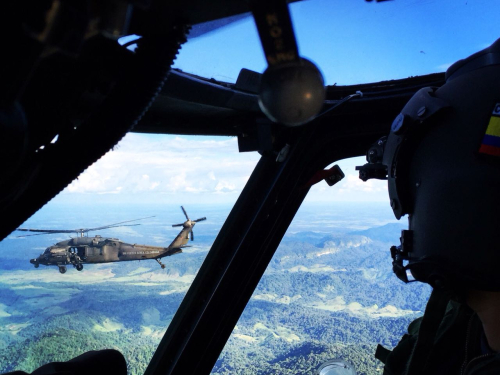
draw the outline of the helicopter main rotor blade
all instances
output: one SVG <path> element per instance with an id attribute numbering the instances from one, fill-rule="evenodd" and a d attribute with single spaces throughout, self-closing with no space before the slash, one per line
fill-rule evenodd
<path id="1" fill-rule="evenodd" d="M 206 217 L 204 217 L 194 220 L 194 222 L 198 222 L 206 220 Z"/>
<path id="2" fill-rule="evenodd" d="M 142 224 L 124 224 L 122 225 L 112 225 L 96 228 L 84 229 L 78 230 L 78 233 L 85 233 L 91 231 L 100 230 L 105 229 L 122 227 L 129 226 L 138 226 Z"/>
<path id="3" fill-rule="evenodd" d="M 43 233 L 31 234 L 26 234 L 23 236 L 16 236 L 16 238 L 20 238 L 36 236 L 41 236 L 45 234 L 50 234 L 69 233 L 74 233 L 74 231 L 53 231 L 49 232 L 36 230 L 24 229 L 23 230 L 23 231 L 36 232 L 41 232 Z M 19 229 L 18 229 L 16 230 L 21 230 Z"/>
<path id="4" fill-rule="evenodd" d="M 81 234 L 92 231 L 110 228 L 114 228 L 124 226 L 136 226 L 141 224 L 123 224 L 126 223 L 150 218 L 155 216 L 151 216 L 132 220 L 129 220 L 100 227 L 92 228 L 84 228 L 64 230 L 49 230 L 39 229 L 17 228 L 18 231 L 41 232 L 37 234 L 34 234 L 22 236 L 18 236 L 19 238 L 23 237 L 39 235 L 48 234 L 74 233 Z"/>
<path id="5" fill-rule="evenodd" d="M 61 233 L 71 233 L 76 231 L 74 230 L 49 230 L 35 229 L 19 228 L 15 230 L 21 231 L 36 232 L 43 232 L 39 234 Z"/>
<path id="6" fill-rule="evenodd" d="M 191 230 L 190 234 L 191 232 L 191 241 L 194 241 L 194 234 L 192 230 Z"/>
<path id="7" fill-rule="evenodd" d="M 19 236 L 15 236 L 18 238 L 22 238 L 32 236 L 36 236 L 50 234 L 70 233 L 75 233 L 75 231 L 71 230 L 43 230 L 31 229 L 19 228 L 16 230 L 20 231 L 39 232 L 41 233 L 34 234 L 30 234 Z"/>
<path id="8" fill-rule="evenodd" d="M 145 219 L 154 217 L 156 216 L 151 216 L 147 217 L 124 221 L 108 225 L 100 227 L 92 228 L 88 229 L 84 229 L 86 232 L 91 231 L 105 229 L 112 227 L 121 226 L 129 226 L 127 225 L 122 225 L 120 224 L 131 222 Z M 139 224 L 134 224 L 137 225 L 141 225 Z"/>
<path id="9" fill-rule="evenodd" d="M 188 216 L 186 211 L 182 205 L 181 208 L 184 214 L 188 221 L 189 220 L 190 220 Z"/>
<path id="10" fill-rule="evenodd" d="M 185 225 L 182 223 L 181 224 L 177 224 L 171 226 L 173 227 L 177 227 Z"/>

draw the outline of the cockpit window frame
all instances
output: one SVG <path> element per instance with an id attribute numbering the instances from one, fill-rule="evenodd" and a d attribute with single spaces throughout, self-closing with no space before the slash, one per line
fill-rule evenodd
<path id="1" fill-rule="evenodd" d="M 288 155 L 283 162 L 276 162 L 276 154 L 264 153 L 214 243 L 207 257 L 165 334 L 145 373 L 149 375 L 210 373 L 218 357 L 293 218 L 310 188 L 307 184 L 315 173 L 335 161 L 364 154 L 374 141 L 388 133 L 392 122 L 406 102 L 419 88 L 444 83 L 444 76 L 431 75 L 407 80 L 380 89 L 380 85 L 364 85 L 368 92 L 372 89 L 372 93 L 357 101 L 350 102 L 339 111 L 289 132 L 288 141 L 291 145 Z M 192 360 L 196 352 L 196 361 Z"/>

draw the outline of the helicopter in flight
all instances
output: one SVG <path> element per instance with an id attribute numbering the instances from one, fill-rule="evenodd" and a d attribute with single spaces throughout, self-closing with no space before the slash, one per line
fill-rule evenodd
<path id="1" fill-rule="evenodd" d="M 59 242 L 49 247 L 38 257 L 30 260 L 36 269 L 40 264 L 48 266 L 57 266 L 62 274 L 66 273 L 68 264 L 82 272 L 84 264 L 91 264 L 126 261 L 155 259 L 163 270 L 166 266 L 161 262 L 161 258 L 181 253 L 183 248 L 188 246 L 189 237 L 194 241 L 193 228 L 197 222 L 206 220 L 206 216 L 192 221 L 183 206 L 180 206 L 187 220 L 183 223 L 171 225 L 175 227 L 184 227 L 168 247 L 162 247 L 127 243 L 115 238 L 103 237 L 99 235 L 92 237 L 84 236 L 84 234 L 92 231 L 125 226 L 133 226 L 141 224 L 126 224 L 134 221 L 146 219 L 151 217 L 130 220 L 94 228 L 66 230 L 53 230 L 18 228 L 17 231 L 38 232 L 40 233 L 20 237 L 32 236 L 45 234 L 68 233 L 77 233 L 81 236 Z"/>

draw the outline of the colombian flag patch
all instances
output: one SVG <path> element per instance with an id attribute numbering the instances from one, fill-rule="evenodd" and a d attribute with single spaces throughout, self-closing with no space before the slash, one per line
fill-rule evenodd
<path id="1" fill-rule="evenodd" d="M 479 151 L 479 153 L 491 155 L 496 156 L 500 156 L 500 103 L 497 103 L 495 106 L 491 116 L 481 145 Z"/>

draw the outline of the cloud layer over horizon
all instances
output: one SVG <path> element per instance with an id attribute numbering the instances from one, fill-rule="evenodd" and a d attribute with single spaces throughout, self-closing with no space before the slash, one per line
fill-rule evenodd
<path id="1" fill-rule="evenodd" d="M 130 133 L 113 149 L 86 170 L 59 195 L 58 200 L 112 202 L 169 202 L 233 204 L 244 187 L 260 157 L 258 153 L 238 153 L 237 138 L 218 137 L 159 135 L 149 135 Z M 364 183 L 358 179 L 353 166 L 365 163 L 362 158 L 353 158 L 339 162 L 346 175 L 345 179 L 333 187 L 321 182 L 313 187 L 307 198 L 310 202 L 333 201 L 383 201 L 387 199 L 387 185 L 381 181 L 369 181 Z"/>

